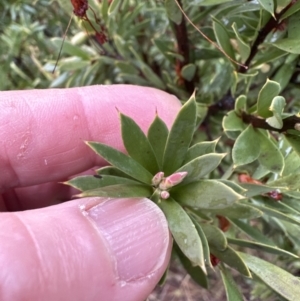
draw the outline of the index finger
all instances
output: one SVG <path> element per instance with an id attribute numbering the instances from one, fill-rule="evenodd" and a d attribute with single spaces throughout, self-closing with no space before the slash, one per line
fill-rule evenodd
<path id="1" fill-rule="evenodd" d="M 34 90 L 7 92 L 0 92 L 0 192 L 8 188 L 33 185 L 53 181 L 59 181 L 98 165 L 105 163 L 87 147 L 83 141 L 99 141 L 124 151 L 121 138 L 118 110 L 134 119 L 145 132 L 153 120 L 157 111 L 160 116 L 170 127 L 180 107 L 180 103 L 175 97 L 157 89 L 127 85 L 114 85 L 112 86 L 96 86 L 66 89 Z"/>

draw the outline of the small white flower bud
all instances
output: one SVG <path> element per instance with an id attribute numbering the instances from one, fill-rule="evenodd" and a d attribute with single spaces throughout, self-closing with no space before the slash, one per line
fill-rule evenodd
<path id="1" fill-rule="evenodd" d="M 160 193 L 160 197 L 163 199 L 168 199 L 170 197 L 170 193 L 167 191 L 163 191 Z"/>

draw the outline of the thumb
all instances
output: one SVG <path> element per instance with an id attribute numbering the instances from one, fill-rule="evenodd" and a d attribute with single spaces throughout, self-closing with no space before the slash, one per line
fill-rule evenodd
<path id="1" fill-rule="evenodd" d="M 2 213 L 0 221 L 0 300 L 5 301 L 32 300 L 55 301 L 65 300 L 80 301 L 103 300 L 107 301 L 116 300 L 141 301 L 147 298 L 161 277 L 168 264 L 172 245 L 168 228 L 164 215 L 154 203 L 147 199 L 114 199 L 88 198 L 80 199 L 55 206 L 30 211 L 11 213 Z"/>

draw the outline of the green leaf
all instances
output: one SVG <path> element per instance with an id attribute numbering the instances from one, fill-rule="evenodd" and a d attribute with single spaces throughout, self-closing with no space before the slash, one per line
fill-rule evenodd
<path id="1" fill-rule="evenodd" d="M 281 249 L 275 246 L 272 246 L 257 242 L 253 242 L 248 240 L 235 239 L 231 238 L 227 238 L 228 243 L 238 245 L 242 247 L 244 247 L 258 250 L 274 254 L 282 256 L 287 256 L 298 259 L 299 257 L 296 255 L 283 249 Z"/>
<path id="2" fill-rule="evenodd" d="M 296 152 L 299 157 L 300 157 L 300 137 L 295 135 L 286 134 L 285 137 L 288 142 L 292 147 L 295 152 Z"/>
<path id="3" fill-rule="evenodd" d="M 266 168 L 270 171 L 276 173 L 281 173 L 284 167 L 284 160 L 283 156 L 278 147 L 273 141 L 272 137 L 267 137 L 265 132 L 261 131 L 263 130 L 258 130 L 257 134 L 257 138 L 259 138 L 260 144 L 260 152 L 259 157 L 258 159 L 261 165 Z"/>
<path id="4" fill-rule="evenodd" d="M 300 293 L 300 280 L 296 277 L 292 275 L 284 270 L 270 263 L 251 255 L 244 253 L 238 253 L 246 263 L 252 272 L 263 281 L 267 285 L 281 296 L 290 301 L 298 301 Z"/>
<path id="5" fill-rule="evenodd" d="M 213 28 L 216 39 L 219 45 L 225 52 L 230 58 L 235 59 L 234 51 L 230 42 L 230 38 L 226 28 L 224 26 L 220 21 L 213 17 Z"/>
<path id="6" fill-rule="evenodd" d="M 119 7 L 122 2 L 121 0 L 113 0 L 110 4 L 109 6 L 108 13 L 109 16 L 112 16 L 117 13 Z"/>
<path id="7" fill-rule="evenodd" d="M 169 19 L 176 23 L 178 25 L 181 23 L 182 19 L 182 14 L 179 8 L 174 0 L 165 0 L 165 8 Z"/>
<path id="8" fill-rule="evenodd" d="M 193 266 L 193 264 L 191 262 L 184 254 L 177 245 L 176 243 L 174 246 L 174 248 L 178 257 L 184 268 L 195 282 L 202 287 L 207 288 L 208 288 L 208 281 L 207 277 L 203 271 L 199 266 Z"/>
<path id="9" fill-rule="evenodd" d="M 132 158 L 153 174 L 157 173 L 159 170 L 153 150 L 146 136 L 141 129 L 136 123 L 135 121 L 127 116 L 120 114 L 121 122 L 122 139 L 125 147 L 130 157 Z"/>
<path id="10" fill-rule="evenodd" d="M 119 184 L 139 184 L 139 183 L 133 180 L 131 180 L 127 178 L 112 176 L 107 175 L 99 176 L 95 175 L 97 176 L 80 176 L 63 183 L 82 191 L 90 190 L 107 186 Z"/>
<path id="11" fill-rule="evenodd" d="M 274 188 L 266 185 L 260 184 L 262 185 L 246 183 L 241 183 L 240 186 L 247 190 L 246 191 L 246 192 L 242 194 L 246 196 L 244 197 L 250 198 L 255 196 L 264 194 L 269 192 L 273 190 L 274 190 Z"/>
<path id="12" fill-rule="evenodd" d="M 227 240 L 224 234 L 220 229 L 213 225 L 209 224 L 203 224 L 203 222 L 200 226 L 202 229 L 206 237 L 209 246 L 215 248 L 220 251 L 224 251 L 228 246 L 227 244 Z"/>
<path id="13" fill-rule="evenodd" d="M 101 143 L 93 142 L 86 142 L 88 146 L 89 146 L 98 154 L 111 164 L 130 176 L 139 181 L 147 184 L 151 184 L 151 182 L 153 175 L 147 170 L 133 159 L 121 152 L 111 147 Z"/>
<path id="14" fill-rule="evenodd" d="M 222 124 L 224 131 L 242 131 L 245 129 L 245 125 L 241 118 L 239 117 L 238 116 L 235 111 L 230 111 L 229 113 L 225 115 L 223 119 Z"/>
<path id="15" fill-rule="evenodd" d="M 275 246 L 275 244 L 262 233 L 257 229 L 251 225 L 247 222 L 242 221 L 237 219 L 230 219 L 231 222 L 238 228 L 250 237 L 254 239 L 256 241 L 260 243 L 267 244 L 271 246 Z"/>
<path id="16" fill-rule="evenodd" d="M 164 151 L 169 131 L 166 125 L 161 118 L 157 115 L 156 116 L 149 128 L 147 136 L 156 157 L 159 167 L 159 169 L 162 169 Z"/>
<path id="17" fill-rule="evenodd" d="M 277 47 L 277 48 L 287 52 L 290 53 L 296 54 L 300 54 L 300 46 L 299 39 L 289 38 L 284 38 L 272 43 L 271 45 Z"/>
<path id="18" fill-rule="evenodd" d="M 243 301 L 244 299 L 237 286 L 232 276 L 228 270 L 229 269 L 226 269 L 224 265 L 222 263 L 218 266 L 220 267 L 221 274 L 225 289 L 227 298 L 228 301 Z"/>
<path id="19" fill-rule="evenodd" d="M 226 208 L 218 209 L 203 210 L 203 213 L 209 212 L 215 215 L 219 215 L 224 216 L 229 218 L 246 219 L 252 219 L 260 217 L 264 214 L 262 212 L 254 207 L 243 204 L 236 203 L 231 206 Z"/>
<path id="20" fill-rule="evenodd" d="M 159 202 L 158 205 L 164 213 L 167 219 L 170 230 L 176 242 L 181 250 L 187 258 L 191 261 L 193 265 L 199 266 L 206 273 L 202 245 L 197 231 L 193 223 L 190 218 L 180 205 L 170 197 L 166 200 Z"/>
<path id="21" fill-rule="evenodd" d="M 269 207 L 270 206 L 252 205 L 266 214 L 273 217 L 289 222 L 295 224 L 300 225 L 300 218 L 298 215 L 286 214 L 274 209 Z"/>
<path id="22" fill-rule="evenodd" d="M 262 8 L 268 12 L 275 18 L 274 14 L 274 10 L 275 6 L 274 5 L 274 1 L 272 0 L 258 0 L 258 1 L 262 7 Z"/>
<path id="23" fill-rule="evenodd" d="M 285 19 L 294 14 L 300 10 L 300 2 L 296 1 L 298 2 L 295 3 L 291 6 L 289 8 L 280 18 L 280 22 Z"/>
<path id="24" fill-rule="evenodd" d="M 203 249 L 203 253 L 204 259 L 205 264 L 211 268 L 213 268 L 211 263 L 210 256 L 210 251 L 207 239 L 205 234 L 200 224 L 193 216 L 195 214 L 191 215 L 190 216 L 190 217 L 193 222 L 195 226 L 201 241 Z"/>
<path id="25" fill-rule="evenodd" d="M 220 139 L 217 139 L 213 141 L 206 141 L 197 143 L 190 147 L 187 152 L 184 162 L 185 163 L 189 162 L 198 157 L 203 155 L 215 152 L 215 148 L 219 140 Z"/>
<path id="26" fill-rule="evenodd" d="M 233 147 L 232 152 L 233 161 L 235 166 L 245 165 L 254 161 L 259 157 L 260 153 L 260 147 L 258 143 L 253 142 L 258 140 L 258 132 L 254 129 L 252 125 L 249 125 L 238 137 Z"/>
<path id="27" fill-rule="evenodd" d="M 276 82 L 267 79 L 267 81 L 260 91 L 258 97 L 257 108 L 257 112 L 260 116 L 265 118 L 273 116 L 269 109 L 270 106 L 274 97 L 277 96 L 280 91 L 280 85 Z"/>
<path id="28" fill-rule="evenodd" d="M 280 129 L 283 127 L 282 115 L 284 108 L 286 104 L 285 98 L 281 96 L 277 96 L 273 98 L 270 108 L 268 109 L 273 112 L 273 116 L 266 119 L 266 122 L 271 126 L 275 128 Z"/>
<path id="29" fill-rule="evenodd" d="M 290 175 L 280 178 L 279 179 L 268 183 L 269 186 L 280 189 L 285 189 L 293 191 L 298 191 L 300 188 L 300 174 L 294 174 Z"/>
<path id="30" fill-rule="evenodd" d="M 153 191 L 152 187 L 140 184 L 118 184 L 91 190 L 84 191 L 76 197 L 94 197 L 96 196 L 99 197 L 122 198 L 131 198 L 136 197 L 140 198 L 149 197 L 152 195 Z"/>
<path id="31" fill-rule="evenodd" d="M 191 98 L 184 105 L 179 112 L 174 122 L 167 139 L 163 162 L 163 170 L 166 176 L 170 175 L 179 168 L 184 160 L 195 130 L 197 112 L 196 111 L 196 105 L 194 93 Z"/>
<path id="32" fill-rule="evenodd" d="M 214 248 L 211 248 L 211 253 L 223 262 L 230 266 L 232 268 L 236 270 L 243 275 L 250 278 L 252 277 L 250 272 L 246 264 L 237 252 L 232 249 L 232 248 L 228 246 L 224 251 L 220 251 Z"/>
<path id="33" fill-rule="evenodd" d="M 106 175 L 120 177 L 125 177 L 131 179 L 133 178 L 127 175 L 127 174 L 112 166 L 106 166 L 101 168 L 100 168 L 96 170 L 96 173 L 101 176 Z"/>
<path id="34" fill-rule="evenodd" d="M 175 172 L 181 172 L 185 171 L 189 173 L 183 181 L 182 184 L 184 184 L 192 182 L 199 180 L 217 168 L 221 161 L 226 155 L 227 154 L 218 154 L 215 153 L 211 154 L 207 154 L 199 157 L 191 161 L 184 165 L 179 169 Z"/>
<path id="35" fill-rule="evenodd" d="M 176 187 L 176 185 L 171 191 L 171 195 L 179 202 L 184 205 L 197 208 L 210 209 L 219 209 L 228 207 L 243 197 L 235 192 L 235 191 L 224 184 L 216 180 L 199 180 L 201 181 L 191 183 L 184 185 Z"/>
<path id="36" fill-rule="evenodd" d="M 186 65 L 182 68 L 181 73 L 182 77 L 188 81 L 190 81 L 194 78 L 195 74 L 197 68 L 196 65 L 192 64 L 188 64 Z M 175 0 L 171 0 L 173 1 Z"/>
<path id="37" fill-rule="evenodd" d="M 239 52 L 241 56 L 243 61 L 245 61 L 249 56 L 251 50 L 249 45 L 244 41 L 243 40 L 238 30 L 236 23 L 234 22 L 232 25 L 232 27 L 236 36 L 237 39 Z"/>

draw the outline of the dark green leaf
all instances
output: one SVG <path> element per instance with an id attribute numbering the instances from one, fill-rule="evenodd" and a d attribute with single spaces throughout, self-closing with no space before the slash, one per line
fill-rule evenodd
<path id="1" fill-rule="evenodd" d="M 63 183 L 82 191 L 91 190 L 107 186 L 119 184 L 139 184 L 139 183 L 133 180 L 131 180 L 127 178 L 112 176 L 105 175 L 101 176 L 91 176 L 87 175 L 89 176 L 80 176 Z"/>
<path id="2" fill-rule="evenodd" d="M 188 64 L 186 65 L 182 68 L 181 73 L 182 77 L 188 81 L 190 81 L 194 78 L 195 74 L 197 68 L 196 65 L 192 64 Z M 173 1 L 175 0 L 171 0 Z"/>
<path id="3" fill-rule="evenodd" d="M 275 244 L 267 237 L 257 229 L 251 225 L 247 222 L 242 221 L 237 219 L 230 219 L 231 222 L 238 228 L 250 237 L 254 239 L 256 241 L 260 243 L 267 244 L 271 246 L 275 246 Z"/>
<path id="4" fill-rule="evenodd" d="M 139 181 L 147 184 L 151 184 L 152 177 L 153 177 L 151 173 L 133 159 L 121 152 L 111 147 L 101 143 L 93 142 L 87 142 L 87 145 L 91 147 L 96 153 L 102 157 L 111 164 L 130 176 Z"/>
<path id="5" fill-rule="evenodd" d="M 175 249 L 177 254 L 180 261 L 185 269 L 191 277 L 196 283 L 202 287 L 207 288 L 208 288 L 208 281 L 207 277 L 203 271 L 199 266 L 194 266 L 191 262 L 184 254 L 179 247 L 178 247 L 176 243 L 174 247 Z"/>
<path id="6" fill-rule="evenodd" d="M 290 301 L 298 301 L 300 293 L 300 280 L 296 277 L 292 275 L 284 270 L 270 263 L 251 255 L 244 253 L 239 253 L 248 266 L 252 272 L 271 288 L 281 296 L 285 298 Z"/>
<path id="7" fill-rule="evenodd" d="M 263 212 L 262 212 L 256 208 L 243 204 L 236 203 L 229 207 L 220 209 L 210 210 L 203 210 L 203 213 L 207 213 L 209 212 L 215 215 L 219 215 L 224 216 L 229 218 L 244 219 L 252 219 L 257 218 L 263 215 Z"/>
<path id="8" fill-rule="evenodd" d="M 184 205 L 197 208 L 210 209 L 219 209 L 231 206 L 234 203 L 243 197 L 235 192 L 235 191 L 224 184 L 218 181 L 214 180 L 202 180 L 177 187 L 176 186 L 171 190 L 171 194 L 176 200 Z"/>
<path id="9" fill-rule="evenodd" d="M 215 248 L 220 251 L 223 251 L 228 247 L 226 238 L 224 234 L 220 229 L 215 226 L 210 224 L 206 224 L 202 223 L 200 226 L 202 229 L 206 237 L 208 243 L 211 248 Z"/>
<path id="10" fill-rule="evenodd" d="M 225 289 L 227 298 L 228 301 L 243 301 L 244 299 L 237 286 L 233 278 L 228 269 L 224 268 L 226 267 L 221 263 L 219 267 L 220 267 L 221 274 Z"/>
<path id="11" fill-rule="evenodd" d="M 140 184 L 116 184 L 118 185 L 113 185 L 104 187 L 102 188 L 84 191 L 76 197 L 92 197 L 96 196 L 101 197 L 122 198 L 129 198 L 138 197 L 140 198 L 145 197 L 149 197 L 152 195 L 153 191 L 152 187 Z"/>
<path id="12" fill-rule="evenodd" d="M 197 112 L 196 111 L 196 104 L 194 95 L 193 94 L 189 101 L 186 102 L 179 112 L 175 120 L 168 136 L 168 137 L 164 154 L 163 165 L 163 170 L 165 173 L 165 175 L 170 175 L 179 168 L 184 160 L 195 130 Z"/>
<path id="13" fill-rule="evenodd" d="M 141 129 L 136 123 L 135 121 L 127 116 L 120 114 L 121 122 L 122 139 L 125 147 L 130 157 L 132 158 L 153 174 L 156 174 L 159 170 L 153 150 L 146 136 Z"/>
<path id="14" fill-rule="evenodd" d="M 97 174 L 102 176 L 103 175 L 107 175 L 119 177 L 124 177 L 132 179 L 133 178 L 127 175 L 127 174 L 112 166 L 106 166 L 101 168 L 100 168 L 96 170 L 96 172 Z"/>
<path id="15" fill-rule="evenodd" d="M 288 142 L 292 147 L 299 157 L 300 157 L 300 137 L 295 135 L 291 135 L 287 134 L 286 136 L 285 134 L 285 137 Z"/>
<path id="16" fill-rule="evenodd" d="M 170 197 L 166 200 L 157 203 L 164 213 L 167 219 L 170 230 L 176 242 L 181 250 L 187 258 L 191 261 L 193 265 L 199 266 L 205 272 L 206 272 L 203 253 L 202 245 L 197 231 L 193 223 L 190 218 L 180 205 Z"/>
<path id="17" fill-rule="evenodd" d="M 251 274 L 246 264 L 237 252 L 232 249 L 231 247 L 227 247 L 224 251 L 220 251 L 214 248 L 211 248 L 211 253 L 219 259 L 224 263 L 225 263 L 232 268 L 236 270 L 243 275 L 247 277 L 251 278 Z"/>
<path id="18" fill-rule="evenodd" d="M 147 136 L 150 143 L 154 152 L 160 169 L 162 169 L 163 160 L 163 156 L 167 139 L 169 131 L 166 125 L 163 121 L 162 118 L 161 120 L 157 114 L 156 116 L 149 128 Z"/>
<path id="19" fill-rule="evenodd" d="M 275 246 L 272 246 L 257 242 L 253 242 L 248 240 L 235 239 L 231 238 L 227 238 L 228 243 L 238 245 L 242 247 L 244 247 L 258 250 L 266 252 L 283 256 L 287 256 L 295 258 L 300 258 L 296 255 L 283 249 L 281 249 Z"/>

